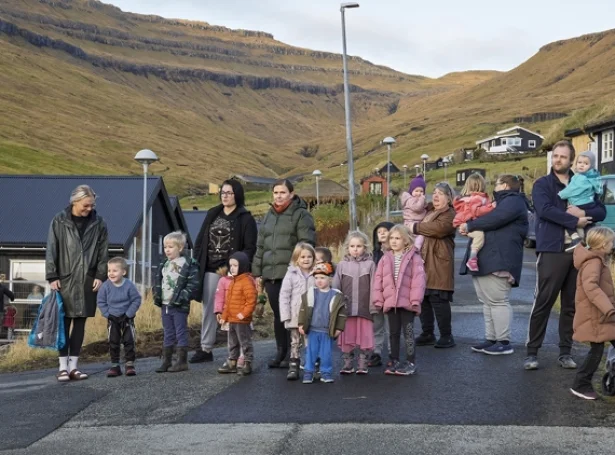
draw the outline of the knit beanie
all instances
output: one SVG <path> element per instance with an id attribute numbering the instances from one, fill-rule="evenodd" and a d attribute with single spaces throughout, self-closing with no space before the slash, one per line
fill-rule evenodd
<path id="1" fill-rule="evenodd" d="M 583 152 L 579 154 L 579 157 L 583 156 L 588 158 L 590 162 L 590 169 L 596 169 L 596 158 L 595 153 L 589 150 Z"/>
<path id="2" fill-rule="evenodd" d="M 409 187 L 409 191 L 407 191 L 411 194 L 416 188 L 423 188 L 424 192 L 426 189 L 426 184 L 424 179 L 422 175 L 417 176 L 411 180 Z"/>

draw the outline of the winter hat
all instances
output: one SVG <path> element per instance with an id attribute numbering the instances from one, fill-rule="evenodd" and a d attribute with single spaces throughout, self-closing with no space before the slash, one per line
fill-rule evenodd
<path id="1" fill-rule="evenodd" d="M 238 269 L 237 276 L 250 272 L 250 261 L 248 255 L 243 252 L 235 252 L 230 256 L 229 261 L 229 271 L 230 269 L 230 260 L 233 259 L 237 260 L 238 264 Z"/>
<path id="2" fill-rule="evenodd" d="M 407 191 L 411 194 L 416 188 L 423 188 L 424 192 L 426 189 L 426 184 L 424 179 L 422 175 L 417 176 L 411 180 L 409 187 L 409 191 Z"/>
<path id="3" fill-rule="evenodd" d="M 596 157 L 593 151 L 588 150 L 579 154 L 579 157 L 583 156 L 588 158 L 590 162 L 590 169 L 596 169 Z"/>
<path id="4" fill-rule="evenodd" d="M 312 272 L 312 275 L 325 275 L 330 277 L 334 274 L 334 270 L 332 264 L 329 262 L 321 262 L 323 263 L 316 264 Z"/>

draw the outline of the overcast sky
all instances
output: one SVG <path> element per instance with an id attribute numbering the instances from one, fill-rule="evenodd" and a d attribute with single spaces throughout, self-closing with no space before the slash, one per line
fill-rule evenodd
<path id="1" fill-rule="evenodd" d="M 476 69 L 510 70 L 529 58 L 544 44 L 585 34 L 615 28 L 615 8 L 610 0 L 519 0 L 513 1 L 483 0 L 428 0 L 424 1 L 404 0 L 358 0 L 361 8 L 348 10 L 346 15 L 349 54 L 360 56 L 376 64 L 382 64 L 407 73 L 438 77 L 449 72 Z M 331 0 L 103 0 L 127 11 L 176 18 L 204 21 L 214 25 L 270 32 L 277 40 L 296 46 L 341 53 L 340 1 Z"/>

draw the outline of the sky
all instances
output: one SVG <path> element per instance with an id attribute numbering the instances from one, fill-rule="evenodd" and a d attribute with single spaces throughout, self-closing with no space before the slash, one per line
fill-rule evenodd
<path id="1" fill-rule="evenodd" d="M 482 0 L 430 0 L 419 2 L 412 0 L 358 0 L 360 7 L 346 11 L 348 53 L 406 73 L 437 77 L 454 71 L 477 70 L 510 70 L 522 63 L 533 55 L 544 45 L 551 42 L 615 28 L 615 7 L 612 0 L 521 0 L 514 1 Z M 235 29 L 259 30 L 273 34 L 275 39 L 294 46 L 338 53 L 342 52 L 340 1 L 330 0 L 102 0 L 131 12 L 202 21 Z"/>

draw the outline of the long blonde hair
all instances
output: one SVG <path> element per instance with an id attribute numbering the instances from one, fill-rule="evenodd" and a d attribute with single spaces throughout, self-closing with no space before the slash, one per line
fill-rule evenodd
<path id="1" fill-rule="evenodd" d="M 477 173 L 473 173 L 467 178 L 462 190 L 461 190 L 460 194 L 462 197 L 470 195 L 472 193 L 479 192 L 484 193 L 486 189 L 486 182 L 484 178 L 481 174 Z"/>
<path id="2" fill-rule="evenodd" d="M 349 254 L 349 244 L 352 239 L 360 239 L 364 245 L 366 254 L 371 254 L 373 250 L 372 251 L 372 246 L 367 235 L 359 230 L 355 230 L 348 233 L 346 238 L 343 244 L 343 248 L 344 254 Z"/>

